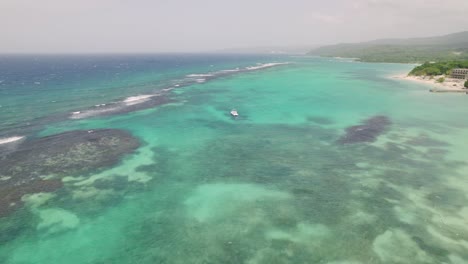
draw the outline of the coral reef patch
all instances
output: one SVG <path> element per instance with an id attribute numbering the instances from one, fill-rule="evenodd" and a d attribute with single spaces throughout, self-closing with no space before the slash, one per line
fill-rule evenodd
<path id="1" fill-rule="evenodd" d="M 88 173 L 100 168 L 111 166 L 119 162 L 122 156 L 132 152 L 140 145 L 139 141 L 127 132 L 113 129 L 103 129 L 86 131 L 78 130 L 30 140 L 22 143 L 15 151 L 7 153 L 0 157 L 0 217 L 7 216 L 22 205 L 21 196 L 28 194 L 43 192 L 53 192 L 63 186 L 62 178 L 66 176 Z"/>
<path id="2" fill-rule="evenodd" d="M 349 144 L 369 142 L 373 142 L 382 134 L 387 130 L 391 123 L 390 119 L 385 116 L 375 116 L 365 120 L 364 120 L 362 124 L 354 126 L 348 127 L 346 130 L 346 134 L 341 137 L 338 142 L 342 144 Z"/>

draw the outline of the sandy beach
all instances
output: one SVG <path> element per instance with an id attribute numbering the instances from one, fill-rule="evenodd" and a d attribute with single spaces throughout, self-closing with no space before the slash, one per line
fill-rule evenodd
<path id="1" fill-rule="evenodd" d="M 400 74 L 396 76 L 392 76 L 392 78 L 397 79 L 401 79 L 420 83 L 425 84 L 431 86 L 431 91 L 435 91 L 458 92 L 464 92 L 468 91 L 464 88 L 464 80 L 450 78 L 442 75 L 440 76 L 435 76 L 431 78 L 427 76 L 409 76 L 406 74 Z M 438 79 L 442 77 L 446 78 L 444 82 L 440 83 L 436 81 Z"/>

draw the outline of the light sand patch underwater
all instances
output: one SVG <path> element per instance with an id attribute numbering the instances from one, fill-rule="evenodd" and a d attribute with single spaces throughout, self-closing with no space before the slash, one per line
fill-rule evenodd
<path id="1" fill-rule="evenodd" d="M 376 238 L 373 244 L 374 251 L 379 257 L 382 262 L 387 263 L 407 263 L 411 258 L 411 263 L 430 263 L 434 261 L 423 251 L 419 248 L 417 244 L 413 241 L 409 235 L 400 230 L 389 230 L 384 233 Z"/>
<path id="2" fill-rule="evenodd" d="M 290 194 L 274 190 L 268 190 L 260 185 L 248 184 L 226 184 L 221 183 L 217 184 L 209 184 L 198 186 L 194 192 L 195 193 L 184 202 L 190 215 L 202 223 L 211 220 L 216 220 L 223 217 L 230 217 L 236 214 L 236 211 L 244 210 L 244 207 L 248 204 L 266 202 L 273 202 L 290 198 Z"/>
<path id="3" fill-rule="evenodd" d="M 87 178 L 83 178 L 79 176 L 66 178 L 65 180 L 72 183 L 77 186 L 92 185 L 96 181 L 102 179 L 106 179 L 110 178 L 121 177 L 126 178 L 130 182 L 134 182 L 145 183 L 153 179 L 145 172 L 138 171 L 138 167 L 154 164 L 153 156 L 154 154 L 151 145 L 146 145 L 146 146 L 139 148 L 137 153 L 126 159 L 118 166 L 101 172 L 102 173 L 95 174 Z"/>
<path id="4" fill-rule="evenodd" d="M 50 208 L 48 209 L 39 210 L 38 212 L 41 220 L 37 227 L 38 230 L 46 230 L 50 234 L 64 231 L 76 228 L 79 224 L 79 219 L 76 215 L 71 212 L 58 208 Z"/>

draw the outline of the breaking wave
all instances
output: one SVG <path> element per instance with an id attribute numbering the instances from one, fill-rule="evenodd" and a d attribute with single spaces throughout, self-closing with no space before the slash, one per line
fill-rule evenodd
<path id="1" fill-rule="evenodd" d="M 0 138 L 0 145 L 10 143 L 16 142 L 21 140 L 25 138 L 22 136 L 12 136 L 14 137 Z"/>
<path id="2" fill-rule="evenodd" d="M 169 99 L 167 99 L 166 94 L 172 90 L 181 88 L 196 84 L 201 84 L 218 78 L 225 77 L 237 74 L 250 72 L 269 68 L 282 65 L 291 64 L 288 62 L 284 62 L 280 63 L 258 63 L 257 65 L 241 68 L 237 68 L 204 73 L 195 73 L 186 75 L 183 79 L 179 79 L 172 81 L 173 84 L 167 87 L 157 91 L 153 94 L 146 94 L 127 97 L 120 101 L 100 104 L 94 106 L 87 109 L 74 111 L 69 114 L 69 119 L 83 119 L 97 116 L 110 115 L 134 111 L 156 106 L 162 104 L 169 102 Z"/>

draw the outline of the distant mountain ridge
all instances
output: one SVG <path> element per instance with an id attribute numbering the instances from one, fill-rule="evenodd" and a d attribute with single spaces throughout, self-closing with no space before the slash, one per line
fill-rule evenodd
<path id="1" fill-rule="evenodd" d="M 446 35 L 441 36 L 429 37 L 398 39 L 383 39 L 366 42 L 370 44 L 399 45 L 442 45 L 462 43 L 468 43 L 468 31 L 464 31 L 462 32 L 454 33 Z"/>
<path id="2" fill-rule="evenodd" d="M 431 61 L 456 60 L 468 60 L 468 31 L 464 31 L 442 36 L 418 38 L 400 39 L 383 39 L 359 43 L 346 43 L 320 47 L 312 50 L 307 54 L 329 57 L 347 57 L 358 58 L 362 61 L 373 62 L 400 62 L 407 63 Z"/>

